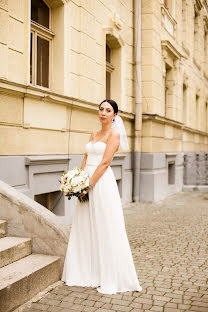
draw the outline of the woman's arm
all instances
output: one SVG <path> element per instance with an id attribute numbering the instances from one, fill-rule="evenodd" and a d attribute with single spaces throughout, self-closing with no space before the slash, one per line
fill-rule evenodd
<path id="1" fill-rule="evenodd" d="M 98 165 L 91 178 L 90 179 L 90 185 L 94 186 L 95 184 L 104 173 L 106 171 L 112 160 L 114 155 L 117 151 L 119 147 L 120 143 L 120 135 L 118 132 L 114 131 L 110 136 L 107 142 L 107 145 L 104 153 L 103 158 L 99 165 Z"/>
<path id="2" fill-rule="evenodd" d="M 86 163 L 88 154 L 87 156 L 86 152 L 84 155 L 83 161 L 81 166 L 81 170 L 82 168 L 84 170 Z"/>

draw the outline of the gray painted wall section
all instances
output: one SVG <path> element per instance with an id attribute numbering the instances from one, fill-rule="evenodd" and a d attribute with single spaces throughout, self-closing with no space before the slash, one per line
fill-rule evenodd
<path id="1" fill-rule="evenodd" d="M 60 185 L 59 180 L 61 175 L 64 171 L 76 166 L 80 167 L 81 166 L 84 155 L 78 154 L 74 155 L 45 155 L 39 156 L 31 155 L 25 156 L 0 156 L 0 179 L 29 197 L 33 200 L 35 195 L 58 191 Z M 123 154 L 116 154 L 111 162 L 111 166 L 118 184 L 119 191 L 122 199 L 122 203 L 127 203 L 132 201 L 132 157 L 131 153 L 127 153 Z M 72 224 L 77 198 L 73 197 L 70 201 L 60 192 L 54 194 L 53 200 L 55 207 L 53 211 L 65 224 Z"/>
<path id="2" fill-rule="evenodd" d="M 162 200 L 167 196 L 173 194 L 182 190 L 183 182 L 183 153 L 142 153 L 141 156 L 140 184 L 140 201 L 148 201 L 152 202 Z M 174 183 L 169 184 L 169 175 L 174 175 Z M 170 171 L 169 165 L 172 169 Z"/>
<path id="3" fill-rule="evenodd" d="M 207 185 L 208 183 L 208 152 L 188 152 L 190 153 L 185 153 L 184 158 L 184 185 Z"/>

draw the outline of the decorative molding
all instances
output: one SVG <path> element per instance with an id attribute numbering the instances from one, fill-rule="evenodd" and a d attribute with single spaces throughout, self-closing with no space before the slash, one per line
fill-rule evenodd
<path id="1" fill-rule="evenodd" d="M 201 66 L 200 65 L 195 57 L 193 57 L 193 63 L 195 64 L 199 71 L 201 70 Z"/>
<path id="2" fill-rule="evenodd" d="M 104 30 L 107 38 L 107 42 L 110 48 L 119 48 L 123 46 L 124 46 L 125 42 L 122 37 L 119 30 L 114 27 L 108 26 L 110 27 L 104 27 Z"/>
<path id="3" fill-rule="evenodd" d="M 55 8 L 65 4 L 66 3 L 70 1 L 71 0 L 46 0 L 46 2 L 51 8 Z"/>
<path id="4" fill-rule="evenodd" d="M 206 80 L 208 80 L 208 75 L 204 70 L 203 74 Z"/>
<path id="5" fill-rule="evenodd" d="M 199 134 L 207 137 L 208 135 L 208 133 L 203 131 L 192 128 L 189 127 L 184 125 L 185 124 L 171 119 L 166 118 L 166 117 L 155 114 L 143 114 L 142 117 L 143 120 L 150 120 L 164 124 L 166 124 L 174 126 L 178 128 L 181 128 L 181 130 L 186 131 L 187 131 L 191 132 L 195 134 Z"/>
<path id="6" fill-rule="evenodd" d="M 186 46 L 184 42 L 182 42 L 182 46 L 184 51 L 187 55 L 187 57 L 185 56 L 183 56 L 187 58 L 190 56 L 190 51 Z"/>
<path id="7" fill-rule="evenodd" d="M 163 51 L 162 52 L 164 58 L 167 57 L 167 54 L 172 55 L 173 58 L 176 59 L 180 59 L 180 58 L 185 56 L 180 52 L 178 50 L 169 40 L 162 40 L 161 42 L 161 46 Z"/>
<path id="8" fill-rule="evenodd" d="M 203 3 L 205 8 L 208 14 L 208 5 L 207 0 L 203 0 L 205 1 Z"/>
<path id="9" fill-rule="evenodd" d="M 120 16 L 119 17 L 118 13 L 114 13 L 113 18 L 112 16 L 112 21 L 115 26 L 120 30 L 121 30 L 123 25 L 122 24 Z"/>
<path id="10" fill-rule="evenodd" d="M 185 71 L 183 74 L 183 83 L 186 87 L 187 88 L 188 87 L 188 83 L 189 77 Z"/>
<path id="11" fill-rule="evenodd" d="M 204 30 L 206 36 L 208 32 L 208 17 L 206 16 L 205 15 L 203 19 L 204 23 Z"/>
<path id="12" fill-rule="evenodd" d="M 162 19 L 162 24 L 163 26 L 173 38 L 176 38 L 176 29 L 177 23 L 175 19 L 172 16 L 167 8 L 166 8 L 163 3 L 161 7 Z"/>
<path id="13" fill-rule="evenodd" d="M 157 114 L 142 114 L 142 119 L 145 120 L 153 120 L 153 121 L 161 123 L 166 124 L 172 125 L 176 127 L 181 128 L 183 127 L 183 123 L 173 120 L 163 116 L 161 116 Z"/>
<path id="14" fill-rule="evenodd" d="M 98 111 L 98 103 L 91 102 L 71 97 L 53 92 L 49 89 L 44 89 L 38 86 L 27 85 L 14 82 L 0 77 L 0 93 L 2 94 L 21 97 L 22 98 L 28 97 L 29 98 L 34 98 L 51 102 L 59 104 L 63 104 L 69 106 L 73 106 L 82 109 L 93 111 Z M 119 115 L 124 118 L 128 120 L 134 120 L 136 114 L 132 112 L 131 113 L 121 110 L 119 110 Z"/>
<path id="15" fill-rule="evenodd" d="M 68 161 L 71 160 L 71 157 L 68 157 L 68 155 L 60 155 L 58 156 L 26 156 L 25 159 L 25 165 L 28 166 L 46 165 L 59 164 L 68 164 Z"/>
<path id="16" fill-rule="evenodd" d="M 195 16 L 196 17 L 200 14 L 200 10 L 201 10 L 203 5 L 202 4 L 201 0 L 195 0 L 194 8 Z"/>

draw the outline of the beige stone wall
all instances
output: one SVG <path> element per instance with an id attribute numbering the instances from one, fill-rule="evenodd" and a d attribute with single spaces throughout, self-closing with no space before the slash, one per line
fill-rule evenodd
<path id="1" fill-rule="evenodd" d="M 92 130 L 99 129 L 100 125 L 97 117 L 98 105 L 105 97 L 105 75 L 106 65 L 105 56 L 106 34 L 112 39 L 113 58 L 116 69 L 114 73 L 112 88 L 112 97 L 117 101 L 128 132 L 130 146 L 132 146 L 133 135 L 134 109 L 133 78 L 133 1 L 96 1 L 92 0 L 86 1 L 73 0 L 69 1 L 51 0 L 46 1 L 51 9 L 51 29 L 54 33 L 50 58 L 50 88 L 44 88 L 30 84 L 30 1 L 14 0 L 2 0 L 0 4 L 0 147 L 0 155 L 53 154 L 84 153 L 84 144 L 87 143 Z M 115 18 L 116 12 L 120 17 Z"/>
<path id="2" fill-rule="evenodd" d="M 207 26 L 208 11 L 207 10 L 206 1 L 194 1 L 178 0 L 168 1 L 169 5 L 168 9 L 163 5 L 163 1 L 159 0 L 142 0 L 142 78 L 143 100 L 143 127 L 142 152 L 185 151 L 208 151 L 208 111 L 207 107 L 208 97 L 208 78 L 206 72 L 206 57 L 205 52 L 208 48 L 208 43 L 205 37 L 205 30 Z M 168 88 L 166 101 L 167 105 L 165 105 L 165 88 L 164 90 L 165 79 L 168 79 Z M 197 20 L 194 21 L 194 7 L 199 9 Z M 198 28 L 196 38 L 194 36 L 194 22 Z M 183 91 L 183 83 L 186 87 L 186 94 Z M 198 96 L 198 103 L 196 103 L 196 96 Z M 182 98 L 186 97 L 186 101 Z M 152 115 L 159 115 L 155 117 Z"/>
<path id="3" fill-rule="evenodd" d="M 0 78 L 5 78 L 9 80 L 14 81 L 21 83 L 27 83 L 27 72 L 26 68 L 28 65 L 28 55 L 29 23 L 29 2 L 20 0 L 12 1 L 14 0 L 2 0 L 0 3 Z"/>

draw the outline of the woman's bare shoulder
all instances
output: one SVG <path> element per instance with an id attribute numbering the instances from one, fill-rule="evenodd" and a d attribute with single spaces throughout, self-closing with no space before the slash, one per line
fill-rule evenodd
<path id="1" fill-rule="evenodd" d="M 114 128 L 112 128 L 111 131 L 110 136 L 114 138 L 120 138 L 120 134 L 118 130 Z"/>

